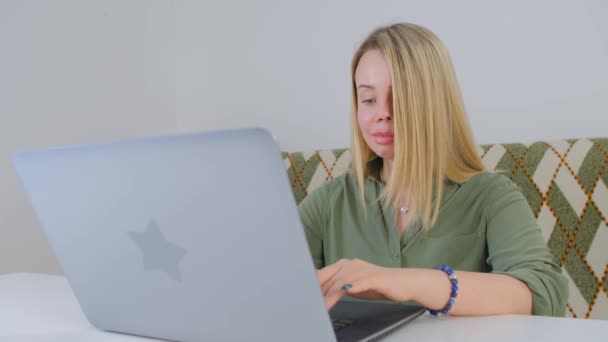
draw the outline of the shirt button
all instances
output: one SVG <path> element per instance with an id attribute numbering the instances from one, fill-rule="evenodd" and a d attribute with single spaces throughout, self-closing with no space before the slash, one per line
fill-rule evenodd
<path id="1" fill-rule="evenodd" d="M 394 258 L 395 261 L 398 261 L 399 259 L 399 254 L 394 254 L 393 258 Z"/>

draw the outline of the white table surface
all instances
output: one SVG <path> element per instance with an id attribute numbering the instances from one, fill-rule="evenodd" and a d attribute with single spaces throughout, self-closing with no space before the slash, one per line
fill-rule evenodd
<path id="1" fill-rule="evenodd" d="M 84 316 L 65 278 L 60 276 L 23 273 L 0 275 L 0 341 L 5 342 L 89 341 L 120 342 L 155 341 L 151 339 L 100 331 L 93 328 Z M 608 321 L 509 315 L 481 317 L 443 317 L 439 318 L 423 315 L 412 322 L 388 335 L 383 341 L 389 342 L 402 341 L 479 341 L 485 342 L 504 341 L 608 341 Z"/>

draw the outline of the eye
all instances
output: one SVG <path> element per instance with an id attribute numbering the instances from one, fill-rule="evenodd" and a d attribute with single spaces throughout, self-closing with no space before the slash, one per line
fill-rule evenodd
<path id="1" fill-rule="evenodd" d="M 367 99 L 360 102 L 365 103 L 371 104 L 376 102 L 376 100 L 374 99 Z"/>

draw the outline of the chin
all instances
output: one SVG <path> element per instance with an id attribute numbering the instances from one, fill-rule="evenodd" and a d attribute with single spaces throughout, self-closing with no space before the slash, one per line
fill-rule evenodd
<path id="1" fill-rule="evenodd" d="M 376 145 L 371 148 L 374 153 L 383 159 L 385 159 L 392 160 L 394 156 L 394 150 L 392 145 Z"/>

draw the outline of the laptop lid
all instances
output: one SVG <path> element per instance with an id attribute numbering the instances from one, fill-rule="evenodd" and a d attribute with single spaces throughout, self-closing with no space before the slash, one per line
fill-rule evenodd
<path id="1" fill-rule="evenodd" d="M 49 149 L 15 154 L 13 163 L 50 244 L 85 314 L 92 324 L 100 329 L 138 335 L 185 341 L 218 340 L 261 340 L 326 341 L 335 339 L 317 280 L 278 146 L 268 131 L 256 128 L 132 140 L 115 143 Z"/>

